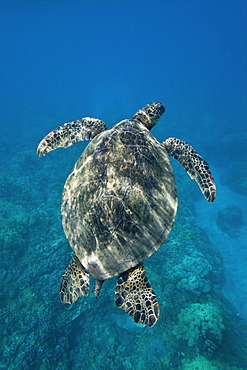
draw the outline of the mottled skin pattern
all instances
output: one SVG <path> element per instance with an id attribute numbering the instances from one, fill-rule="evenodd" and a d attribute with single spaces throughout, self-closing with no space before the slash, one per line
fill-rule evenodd
<path id="1" fill-rule="evenodd" d="M 140 265 L 136 267 L 131 269 L 127 272 L 122 273 L 118 278 L 116 287 L 115 292 L 115 300 L 117 307 L 124 309 L 130 316 L 132 316 L 135 322 L 146 325 L 152 327 L 158 319 L 159 315 L 159 307 L 158 302 L 156 296 L 147 279 L 145 270 L 143 266 Z M 125 285 L 126 281 L 128 281 L 128 285 Z M 130 290 L 133 294 L 128 294 Z M 124 299 L 128 296 L 128 300 Z"/>
<path id="2" fill-rule="evenodd" d="M 80 141 L 85 140 L 90 140 L 100 132 L 106 129 L 105 123 L 101 120 L 90 117 L 86 117 L 62 125 L 57 128 L 47 135 L 40 143 L 37 150 L 37 156 L 44 156 L 49 152 L 60 147 L 68 147 Z"/>
<path id="3" fill-rule="evenodd" d="M 115 293 L 116 306 L 123 309 L 137 322 L 151 327 L 157 322 L 159 315 L 159 306 L 156 296 L 147 279 L 142 262 L 156 251 L 166 239 L 172 227 L 177 209 L 177 194 L 174 176 L 169 157 L 171 156 L 178 160 L 192 178 L 196 180 L 205 197 L 210 202 L 214 202 L 216 195 L 216 189 L 213 177 L 207 164 L 188 143 L 171 137 L 160 144 L 149 131 L 158 121 L 165 109 L 162 103 L 151 103 L 136 112 L 132 119 L 122 121 L 107 131 L 104 121 L 88 117 L 65 124 L 52 131 L 42 140 L 37 149 L 37 155 L 42 156 L 59 147 L 67 147 L 81 140 L 92 140 L 76 163 L 65 184 L 62 199 L 62 222 L 67 239 L 75 253 L 61 280 L 60 291 L 61 302 L 73 303 L 82 295 L 87 295 L 89 290 L 89 273 L 96 278 L 95 297 L 99 295 L 104 280 L 118 275 Z"/>
<path id="4" fill-rule="evenodd" d="M 89 279 L 89 275 L 85 268 L 81 264 L 79 260 L 75 254 L 74 254 L 71 261 L 69 265 L 65 271 L 63 277 L 63 282 L 60 287 L 60 298 L 62 302 L 74 303 L 81 295 L 87 296 L 89 291 L 90 284 Z M 76 286 L 76 289 L 70 289 L 71 286 Z"/>
<path id="5" fill-rule="evenodd" d="M 184 168 L 192 179 L 196 180 L 203 194 L 208 201 L 209 202 L 213 202 L 216 197 L 216 188 L 213 176 L 206 161 L 186 142 L 176 138 L 167 138 L 162 144 L 166 149 L 169 156 L 171 156 L 179 162 Z"/>
<path id="6" fill-rule="evenodd" d="M 103 280 L 110 278 L 135 266 L 154 253 L 163 243 L 167 237 L 173 224 L 177 207 L 177 197 L 175 181 L 170 161 L 165 150 L 162 146 L 145 127 L 134 120 L 125 120 L 116 125 L 111 129 L 103 132 L 95 137 L 82 154 L 68 178 L 65 184 L 62 199 L 62 220 L 65 233 L 69 242 L 82 264 L 96 279 Z"/>

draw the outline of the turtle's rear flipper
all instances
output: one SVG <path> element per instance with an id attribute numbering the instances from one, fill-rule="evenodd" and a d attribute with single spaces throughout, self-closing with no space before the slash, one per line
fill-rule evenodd
<path id="1" fill-rule="evenodd" d="M 150 327 L 154 326 L 158 319 L 159 315 L 159 307 L 158 302 L 156 296 L 147 279 L 145 270 L 142 264 L 137 266 L 119 275 L 116 286 L 115 295 L 115 300 L 117 307 L 121 308 L 129 314 L 137 324 L 138 323 L 146 325 Z"/>
<path id="2" fill-rule="evenodd" d="M 67 303 L 71 304 L 75 302 L 80 296 L 84 295 L 88 295 L 90 281 L 89 283 L 89 274 L 85 268 L 82 265 L 76 255 L 73 255 L 72 259 L 69 265 L 63 274 L 60 286 L 60 293 L 59 291 L 60 298 L 63 303 Z"/>
<path id="3" fill-rule="evenodd" d="M 93 139 L 97 134 L 105 130 L 106 126 L 104 122 L 98 119 L 89 117 L 85 117 L 62 125 L 52 131 L 47 135 L 43 139 L 38 146 L 37 151 L 37 156 L 44 156 L 49 152 L 55 149 L 62 147 L 68 147 L 80 141 Z"/>
<path id="4" fill-rule="evenodd" d="M 206 161 L 195 151 L 195 149 L 186 142 L 176 138 L 167 138 L 162 144 L 166 149 L 168 154 L 177 160 L 184 168 L 192 179 L 194 179 L 198 184 L 204 196 L 209 202 L 213 202 L 216 197 L 216 187 L 213 176 Z"/>

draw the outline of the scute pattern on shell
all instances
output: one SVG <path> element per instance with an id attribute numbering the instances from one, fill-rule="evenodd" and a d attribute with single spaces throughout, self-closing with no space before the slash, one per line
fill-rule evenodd
<path id="1" fill-rule="evenodd" d="M 119 123 L 112 128 L 97 135 L 88 146 L 75 165 L 65 184 L 62 201 L 62 218 L 65 234 L 71 246 L 85 268 L 97 279 L 103 280 L 119 274 L 135 266 L 151 255 L 160 247 L 167 237 L 173 224 L 177 206 L 177 199 L 176 186 L 172 168 L 166 150 L 162 146 L 145 127 L 134 120 L 126 120 Z"/>

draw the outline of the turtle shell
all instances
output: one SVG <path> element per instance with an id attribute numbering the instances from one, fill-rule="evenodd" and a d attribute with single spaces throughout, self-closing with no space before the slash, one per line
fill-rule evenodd
<path id="1" fill-rule="evenodd" d="M 98 134 L 88 145 L 76 163 L 65 184 L 62 199 L 62 223 L 67 238 L 72 248 L 84 267 L 97 279 L 104 280 L 121 273 L 138 264 L 156 252 L 166 239 L 173 225 L 177 207 L 177 196 L 176 185 L 172 167 L 165 148 L 158 142 L 146 127 L 134 119 L 122 121 L 110 129 Z"/>

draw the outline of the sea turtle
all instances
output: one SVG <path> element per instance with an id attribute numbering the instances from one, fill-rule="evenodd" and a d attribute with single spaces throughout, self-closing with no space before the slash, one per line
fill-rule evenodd
<path id="1" fill-rule="evenodd" d="M 172 227 L 177 209 L 177 193 L 175 180 L 169 156 L 175 158 L 185 169 L 191 178 L 195 179 L 208 202 L 214 202 L 216 195 L 216 187 L 208 165 L 187 142 L 174 138 L 167 139 L 160 144 L 150 132 L 166 109 L 163 104 L 155 102 L 146 105 L 131 118 L 121 121 L 108 130 L 103 121 L 89 117 L 63 124 L 48 134 L 40 143 L 37 149 L 37 155 L 42 156 L 59 147 L 68 147 L 82 140 L 92 140 L 77 161 L 64 186 L 61 209 L 64 232 L 74 252 L 72 259 L 62 278 L 60 288 L 60 300 L 65 303 L 74 303 L 80 296 L 88 294 L 90 273 L 96 280 L 95 287 L 95 297 L 99 295 L 103 281 L 118 274 L 115 292 L 115 304 L 125 311 L 138 323 L 152 327 L 159 318 L 159 306 L 155 293 L 147 279 L 143 261 L 157 251 L 166 239 Z"/>

